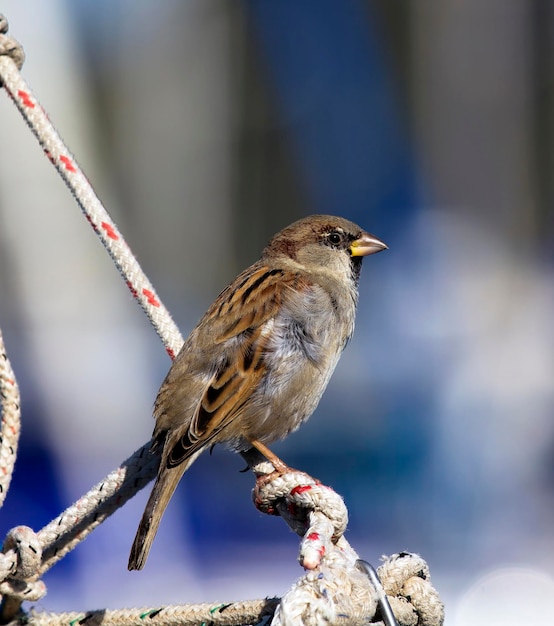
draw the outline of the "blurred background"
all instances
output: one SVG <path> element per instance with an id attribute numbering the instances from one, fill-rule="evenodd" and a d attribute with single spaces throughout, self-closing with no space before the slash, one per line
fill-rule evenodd
<path id="1" fill-rule="evenodd" d="M 352 219 L 387 242 L 391 250 L 365 261 L 356 330 L 317 411 L 306 426 L 273 449 L 291 465 L 315 475 L 344 495 L 351 516 L 347 537 L 361 556 L 377 566 L 381 555 L 406 550 L 420 553 L 429 563 L 433 580 L 446 604 L 447 624 L 538 623 L 554 590 L 554 253 L 554 1 L 344 0 L 257 0 L 75 1 L 3 0 L 0 6 L 28 57 L 22 71 L 96 189 L 185 336 L 228 280 L 257 257 L 272 233 L 308 213 L 332 213 Z M 4 93 L 0 105 L 0 325 L 22 390 L 23 430 L 15 476 L 0 518 L 0 537 L 18 523 L 40 529 L 151 437 L 153 400 L 170 363 L 163 348 L 75 204 Z M 252 480 L 239 456 L 219 448 L 197 461 L 179 486 L 143 572 L 126 572 L 128 553 L 149 488 L 120 510 L 45 577 L 49 594 L 37 605 L 44 610 L 70 610 L 253 598 L 282 594 L 302 573 L 296 562 L 298 541 L 278 519 L 263 517 L 250 503 Z"/>

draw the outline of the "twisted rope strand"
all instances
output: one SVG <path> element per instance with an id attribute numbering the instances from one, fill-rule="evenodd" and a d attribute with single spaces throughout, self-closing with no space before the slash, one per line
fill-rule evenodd
<path id="1" fill-rule="evenodd" d="M 216 604 L 203 604 L 179 606 L 169 606 L 158 608 L 143 608 L 116 610 L 101 610 L 84 613 L 52 613 L 32 612 L 26 619 L 26 623 L 30 626 L 57 626 L 62 624 L 68 626 L 84 625 L 91 626 L 99 626 L 108 624 L 112 626 L 135 626 L 140 623 L 153 626 L 198 626 L 202 624 L 211 624 L 221 626 L 239 626 L 243 624 L 258 624 L 264 619 L 272 616 L 279 601 L 278 598 Z"/>
<path id="2" fill-rule="evenodd" d="M 2 333 L 0 332 L 0 412 L 2 416 L 0 431 L 0 507 L 3 505 L 11 480 L 15 463 L 20 432 L 20 396 L 17 382 L 5 349 Z"/>
<path id="3" fill-rule="evenodd" d="M 126 461 L 37 533 L 43 550 L 43 559 L 38 575 L 42 575 L 51 567 L 84 539 L 110 515 L 124 504 L 155 477 L 159 463 L 159 456 L 150 453 L 148 443 L 133 454 Z"/>

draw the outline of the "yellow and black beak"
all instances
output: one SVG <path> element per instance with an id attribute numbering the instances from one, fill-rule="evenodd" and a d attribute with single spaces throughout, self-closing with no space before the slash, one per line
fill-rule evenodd
<path id="1" fill-rule="evenodd" d="M 360 257 L 365 256 L 379 252 L 389 248 L 386 244 L 371 234 L 364 232 L 360 236 L 352 242 L 349 249 L 352 257 Z"/>

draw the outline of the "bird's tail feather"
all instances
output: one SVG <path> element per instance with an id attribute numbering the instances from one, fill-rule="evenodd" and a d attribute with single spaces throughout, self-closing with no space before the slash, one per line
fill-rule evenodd
<path id="1" fill-rule="evenodd" d="M 139 525 L 131 550 L 128 563 L 128 570 L 141 570 L 144 566 L 164 512 L 183 474 L 199 454 L 195 454 L 176 467 L 170 468 L 165 467 L 161 468 L 149 498 Z"/>

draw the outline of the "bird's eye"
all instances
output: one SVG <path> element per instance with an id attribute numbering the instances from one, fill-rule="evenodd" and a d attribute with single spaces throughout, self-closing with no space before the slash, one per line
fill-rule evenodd
<path id="1" fill-rule="evenodd" d="M 337 246 L 342 242 L 342 234 L 337 231 L 333 231 L 328 234 L 328 240 L 332 245 Z"/>

